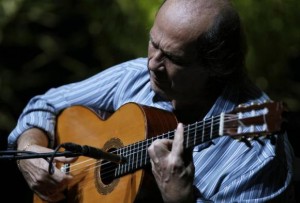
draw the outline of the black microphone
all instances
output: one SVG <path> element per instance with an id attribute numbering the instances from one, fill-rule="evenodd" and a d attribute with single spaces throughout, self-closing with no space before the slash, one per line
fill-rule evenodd
<path id="1" fill-rule="evenodd" d="M 116 163 L 122 163 L 126 162 L 126 158 L 119 155 L 107 152 L 95 147 L 84 145 L 80 145 L 69 142 L 65 143 L 62 143 L 61 146 L 62 147 L 69 151 L 76 153 L 80 153 L 84 156 L 85 156 L 96 159 L 102 159 Z"/>

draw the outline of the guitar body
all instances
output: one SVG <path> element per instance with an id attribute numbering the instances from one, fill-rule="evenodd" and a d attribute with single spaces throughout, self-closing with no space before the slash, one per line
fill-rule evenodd
<path id="1" fill-rule="evenodd" d="M 176 117 L 172 113 L 150 107 L 143 106 L 135 103 L 128 103 L 121 107 L 112 115 L 108 119 L 104 120 L 92 111 L 82 106 L 73 106 L 66 109 L 58 116 L 56 133 L 57 131 L 58 144 L 62 143 L 69 142 L 96 147 L 106 151 L 111 151 L 168 131 L 176 129 L 177 123 Z M 66 192 L 66 199 L 62 202 L 75 203 L 94 203 L 98 202 L 113 203 L 153 202 L 159 202 L 161 198 L 154 179 L 152 176 L 150 167 L 146 167 L 125 175 L 116 179 L 106 180 L 101 179 L 106 175 L 101 174 L 101 168 L 98 160 L 82 156 L 75 162 L 70 165 L 70 172 L 74 177 L 74 181 L 70 183 Z M 44 202 L 38 196 L 34 195 L 34 203 Z M 153 198 L 158 196 L 158 199 Z"/>

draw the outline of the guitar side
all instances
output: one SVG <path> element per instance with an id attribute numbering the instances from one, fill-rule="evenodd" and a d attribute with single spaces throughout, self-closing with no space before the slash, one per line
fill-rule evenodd
<path id="1" fill-rule="evenodd" d="M 66 109 L 58 116 L 57 125 L 58 144 L 68 142 L 92 146 L 109 151 L 141 141 L 176 128 L 177 122 L 176 118 L 172 113 L 150 107 L 143 106 L 135 103 L 129 103 L 119 108 L 108 120 L 103 120 L 90 110 L 81 106 L 73 106 Z M 81 203 L 100 202 L 118 202 L 122 203 L 145 202 L 146 199 L 153 202 L 146 193 L 153 191 L 153 183 L 155 183 L 150 170 L 142 169 L 113 180 L 104 180 L 100 165 L 98 160 L 92 159 L 85 157 L 80 157 L 77 161 L 70 166 L 70 172 L 74 177 L 74 181 L 69 184 L 66 193 L 66 198 L 63 202 Z M 34 203 L 46 202 L 34 195 Z M 149 196 L 153 197 L 153 193 Z"/>

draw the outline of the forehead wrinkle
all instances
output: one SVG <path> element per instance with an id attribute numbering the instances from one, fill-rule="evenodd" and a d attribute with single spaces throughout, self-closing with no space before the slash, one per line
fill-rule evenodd
<path id="1" fill-rule="evenodd" d="M 220 9 L 223 5 L 222 4 L 227 1 L 225 0 L 172 0 L 167 0 L 158 12 L 156 16 L 155 26 L 155 36 L 152 36 L 154 41 L 164 52 L 173 54 L 174 55 L 185 55 L 184 51 L 187 46 L 191 46 L 203 33 L 209 30 L 213 23 L 215 17 Z"/>
<path id="2" fill-rule="evenodd" d="M 184 51 L 182 49 L 178 44 L 180 44 L 178 40 L 175 39 L 170 41 L 170 37 L 169 36 L 165 38 L 165 34 L 164 29 L 163 27 L 156 26 L 154 32 L 151 28 L 150 34 L 150 38 L 153 43 L 158 46 L 159 49 L 164 53 L 171 56 L 182 56 L 184 55 Z"/>

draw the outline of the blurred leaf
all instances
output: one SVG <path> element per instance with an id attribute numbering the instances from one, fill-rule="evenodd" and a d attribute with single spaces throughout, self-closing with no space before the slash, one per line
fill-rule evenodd
<path id="1" fill-rule="evenodd" d="M 9 131 L 15 123 L 24 106 L 33 95 L 42 93 L 51 87 L 80 80 L 115 64 L 130 59 L 147 55 L 148 33 L 152 25 L 154 17 L 162 0 L 141 1 L 123 0 L 79 0 L 75 1 L 67 0 L 0 0 L 0 116 L 0 128 Z M 247 68 L 252 79 L 275 100 L 284 100 L 293 111 L 300 111 L 300 27 L 298 23 L 300 19 L 300 0 L 232 0 L 234 6 L 238 9 L 245 27 L 249 49 L 247 57 Z"/>

